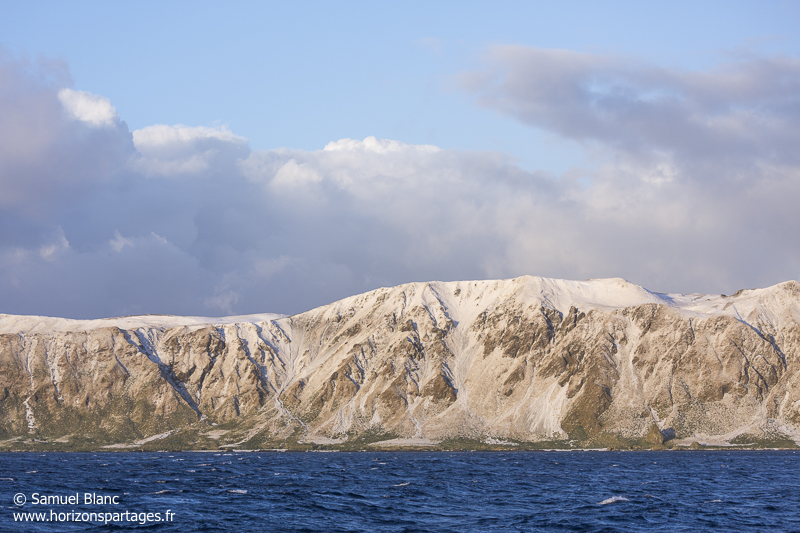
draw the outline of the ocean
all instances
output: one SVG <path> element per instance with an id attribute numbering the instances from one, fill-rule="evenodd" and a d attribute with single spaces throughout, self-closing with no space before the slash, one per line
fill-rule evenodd
<path id="1" fill-rule="evenodd" d="M 63 531 L 298 532 L 385 532 L 604 531 L 800 531 L 800 453 L 792 451 L 529 452 L 254 452 L 106 453 L 0 453 L 0 531 L 59 532 Z"/>

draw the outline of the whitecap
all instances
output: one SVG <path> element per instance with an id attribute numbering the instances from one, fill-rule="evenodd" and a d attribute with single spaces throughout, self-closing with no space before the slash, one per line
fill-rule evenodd
<path id="1" fill-rule="evenodd" d="M 603 501 L 598 504 L 599 505 L 605 505 L 613 503 L 625 501 L 629 501 L 628 499 L 622 496 L 614 496 Z"/>
<path id="2" fill-rule="evenodd" d="M 237 489 L 231 489 L 226 492 L 240 494 L 247 494 L 248 491 L 247 490 Z"/>
<path id="3" fill-rule="evenodd" d="M 406 486 L 410 484 L 410 482 L 406 482 L 404 483 L 393 485 L 395 487 L 399 487 Z"/>

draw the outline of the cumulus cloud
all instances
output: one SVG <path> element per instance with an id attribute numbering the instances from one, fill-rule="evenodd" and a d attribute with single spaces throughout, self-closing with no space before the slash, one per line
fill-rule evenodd
<path id="1" fill-rule="evenodd" d="M 84 122 L 97 127 L 113 127 L 118 122 L 119 118 L 116 109 L 107 98 L 87 92 L 83 91 L 74 90 L 70 88 L 61 88 L 57 94 L 59 100 L 70 117 Z"/>
<path id="2" fill-rule="evenodd" d="M 124 161 L 135 152 L 125 124 L 118 121 L 98 127 L 94 120 L 101 116 L 77 106 L 86 120 L 77 120 L 68 111 L 59 97 L 61 84 L 70 82 L 69 77 L 50 63 L 40 64 L 14 60 L 0 51 L 0 217 L 6 230 L 11 223 L 14 231 L 0 231 L 0 243 L 15 240 L 18 235 L 46 231 L 56 222 L 62 209 L 68 209 L 73 200 L 94 190 L 98 185 L 110 183 L 124 171 Z M 91 94 L 74 92 L 79 100 L 95 101 Z M 51 224 L 43 229 L 40 224 Z"/>
<path id="3" fill-rule="evenodd" d="M 572 169 L 560 177 L 521 169 L 504 153 L 459 151 L 376 138 L 335 140 L 318 150 L 251 150 L 246 141 L 226 128 L 156 125 L 132 132 L 116 115 L 111 125 L 74 118 L 58 95 L 69 80 L 41 66 L 34 68 L 7 59 L 0 63 L 0 141 L 0 200 L 0 312 L 92 317 L 142 313 L 219 314 L 262 312 L 294 313 L 369 289 L 411 281 L 493 278 L 531 274 L 568 278 L 622 276 L 654 290 L 730 292 L 745 286 L 762 286 L 800 276 L 799 215 L 800 167 L 791 148 L 800 123 L 794 89 L 800 78 L 793 59 L 767 59 L 733 64 L 703 72 L 675 72 L 612 57 L 505 47 L 492 50 L 486 70 L 464 75 L 463 82 L 483 104 L 534 126 L 583 143 L 594 157 L 592 167 Z"/>

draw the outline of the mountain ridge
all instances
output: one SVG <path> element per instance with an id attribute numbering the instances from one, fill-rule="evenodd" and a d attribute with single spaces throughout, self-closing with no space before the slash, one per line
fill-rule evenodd
<path id="1" fill-rule="evenodd" d="M 559 282 L 573 284 L 585 284 L 614 282 L 640 289 L 644 294 L 651 295 L 655 300 L 642 301 L 638 303 L 657 303 L 688 311 L 693 310 L 701 304 L 718 303 L 721 299 L 728 303 L 731 298 L 737 298 L 745 293 L 754 293 L 772 295 L 777 291 L 789 290 L 796 294 L 800 288 L 800 281 L 790 280 L 764 288 L 742 289 L 731 295 L 700 293 L 663 293 L 651 291 L 621 278 L 595 278 L 579 281 L 525 275 L 515 278 L 491 280 L 474 280 L 447 282 L 438 281 L 412 282 L 390 287 L 382 287 L 351 296 L 292 315 L 276 313 L 260 313 L 214 317 L 207 316 L 158 314 L 131 315 L 90 319 L 73 319 L 41 315 L 17 315 L 0 313 L 0 333 L 13 333 L 26 331 L 22 324 L 32 331 L 30 324 L 38 322 L 41 330 L 68 331 L 96 328 L 120 325 L 114 321 L 128 321 L 145 325 L 175 327 L 181 325 L 218 324 L 263 321 L 300 315 L 371 294 L 375 292 L 401 288 L 431 285 L 453 285 L 475 283 L 502 283 L 530 279 L 536 279 L 548 282 Z M 577 304 L 592 305 L 588 302 L 572 301 Z M 614 308 L 620 305 L 609 304 L 604 307 Z"/>

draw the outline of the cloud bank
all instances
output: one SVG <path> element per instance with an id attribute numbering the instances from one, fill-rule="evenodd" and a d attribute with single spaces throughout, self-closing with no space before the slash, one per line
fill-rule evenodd
<path id="1" fill-rule="evenodd" d="M 294 313 L 376 287 L 412 281 L 494 278 L 531 274 L 578 279 L 619 275 L 654 290 L 727 292 L 799 277 L 800 165 L 796 148 L 800 129 L 800 64 L 792 58 L 750 59 L 705 72 L 676 72 L 613 57 L 499 46 L 488 52 L 485 69 L 462 74 L 461 83 L 485 107 L 585 145 L 594 163 L 559 176 L 522 170 L 504 153 L 455 151 L 376 138 L 335 140 L 320 150 L 251 150 L 246 140 L 225 128 L 155 125 L 131 133 L 108 98 L 70 88 L 69 78 L 51 65 L 33 65 L 2 56 L 0 63 L 0 312 L 84 318 L 144 313 L 204 314 L 209 315 L 267 312 Z"/>

